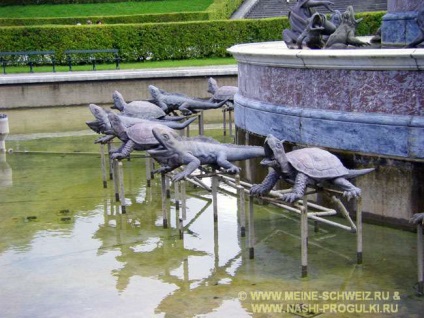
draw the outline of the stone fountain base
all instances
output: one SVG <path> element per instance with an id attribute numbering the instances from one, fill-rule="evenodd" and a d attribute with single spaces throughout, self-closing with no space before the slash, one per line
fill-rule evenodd
<path id="1" fill-rule="evenodd" d="M 357 179 L 357 183 L 363 190 L 364 210 L 383 218 L 399 219 L 405 221 L 414 213 L 424 210 L 424 203 L 419 199 L 424 193 L 424 170 L 424 95 L 421 90 L 424 85 L 424 49 L 312 50 L 288 50 L 283 42 L 269 42 L 237 45 L 229 49 L 238 61 L 239 73 L 238 82 L 239 90 L 235 100 L 235 121 L 237 129 L 263 137 L 270 133 L 293 144 L 325 147 L 343 155 L 354 167 L 369 164 L 378 168 L 377 172 Z"/>

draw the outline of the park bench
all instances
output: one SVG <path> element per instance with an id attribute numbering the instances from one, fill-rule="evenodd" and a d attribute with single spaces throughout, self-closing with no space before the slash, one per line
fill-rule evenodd
<path id="1" fill-rule="evenodd" d="M 6 74 L 6 65 L 15 65 L 23 63 L 30 67 L 30 72 L 33 73 L 33 69 L 34 65 L 39 64 L 44 64 L 47 62 L 51 63 L 53 68 L 53 72 L 56 72 L 55 65 L 55 51 L 22 51 L 18 52 L 0 52 L 0 62 L 2 66 L 3 70 L 3 74 Z"/>
<path id="2" fill-rule="evenodd" d="M 75 63 L 87 62 L 92 64 L 92 69 L 96 71 L 96 63 L 99 61 L 103 61 L 105 54 L 114 54 L 112 59 L 116 65 L 116 69 L 119 69 L 120 58 L 118 52 L 120 51 L 117 49 L 95 49 L 93 50 L 67 50 L 63 53 L 65 53 L 67 62 L 69 67 L 69 71 L 72 71 L 72 64 Z M 81 59 L 76 56 L 81 55 L 88 55 L 88 59 L 86 58 Z"/>

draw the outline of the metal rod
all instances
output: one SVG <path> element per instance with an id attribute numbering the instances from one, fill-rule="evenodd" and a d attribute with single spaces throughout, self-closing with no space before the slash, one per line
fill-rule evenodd
<path id="1" fill-rule="evenodd" d="M 240 221 L 240 231 L 241 237 L 245 237 L 246 225 L 246 220 L 245 201 L 245 192 L 243 187 L 241 186 L 239 186 L 237 190 L 238 190 L 239 196 L 239 201 Z"/>
<path id="2" fill-rule="evenodd" d="M 233 137 L 233 133 L 232 130 L 233 132 L 232 123 L 232 113 L 231 115 L 232 111 L 230 110 L 229 109 L 229 114 L 228 118 L 229 116 L 228 122 L 229 120 L 229 134 L 232 138 Z"/>
<path id="3" fill-rule="evenodd" d="M 180 198 L 179 187 L 180 183 L 174 181 L 174 193 L 175 207 L 177 211 L 179 210 L 180 206 L 180 200 L 179 202 Z"/>
<path id="4" fill-rule="evenodd" d="M 170 188 L 170 177 L 166 174 L 165 173 L 165 177 L 166 193 L 166 198 L 170 199 L 169 198 L 171 197 Z"/>
<path id="5" fill-rule="evenodd" d="M 124 183 L 123 164 L 120 160 L 118 163 L 118 170 L 119 188 L 119 196 L 121 204 L 121 209 L 122 213 L 126 213 L 126 207 L 125 196 Z"/>
<path id="6" fill-rule="evenodd" d="M 152 169 L 151 161 L 150 157 L 145 159 L 146 169 L 146 179 L 147 187 L 151 187 L 151 167 Z"/>
<path id="7" fill-rule="evenodd" d="M 113 178 L 113 160 L 110 158 L 111 146 L 110 142 L 107 143 L 108 147 L 108 151 L 109 163 L 109 177 L 111 181 Z"/>
<path id="8" fill-rule="evenodd" d="M 218 177 L 219 176 L 216 175 L 212 176 L 212 192 L 213 208 L 214 222 L 217 222 L 218 218 L 218 204 L 217 199 L 218 181 Z"/>
<path id="9" fill-rule="evenodd" d="M 356 232 L 357 230 L 355 223 L 354 223 L 349 214 L 347 210 L 343 204 L 340 199 L 333 195 L 331 199 L 334 202 L 339 206 L 341 212 L 346 219 L 347 219 L 351 226 L 353 231 Z"/>
<path id="10" fill-rule="evenodd" d="M 357 238 L 357 264 L 362 264 L 363 260 L 363 256 L 362 253 L 363 249 L 362 232 L 362 199 L 360 196 L 357 200 L 356 214 L 356 218 Z"/>
<path id="11" fill-rule="evenodd" d="M 307 198 L 305 195 L 303 198 L 303 206 L 300 208 L 301 212 L 301 277 L 307 277 L 308 275 L 308 221 Z"/>
<path id="12" fill-rule="evenodd" d="M 181 180 L 180 182 L 181 192 L 181 196 L 182 218 L 184 220 L 186 220 L 186 213 L 187 209 L 186 200 L 186 184 L 185 180 Z"/>
<path id="13" fill-rule="evenodd" d="M 119 178 L 117 170 L 117 160 L 112 160 L 111 167 L 112 175 L 112 179 L 114 184 L 114 188 L 115 198 L 116 202 L 119 202 L 120 199 L 119 194 L 119 189 L 118 178 Z"/>
<path id="14" fill-rule="evenodd" d="M 423 231 L 423 226 L 420 222 L 417 226 L 417 255 L 418 277 L 418 290 L 417 290 L 419 295 L 424 295 L 424 252 Z"/>
<path id="15" fill-rule="evenodd" d="M 224 108 L 222 112 L 223 114 L 223 136 L 226 136 L 226 125 L 227 127 L 226 122 L 226 111 Z"/>
<path id="16" fill-rule="evenodd" d="M 249 229 L 248 234 L 248 239 L 249 255 L 249 259 L 254 259 L 254 246 L 255 242 L 254 223 L 254 200 L 253 196 L 249 196 L 249 216 L 248 225 Z"/>
<path id="17" fill-rule="evenodd" d="M 198 120 L 199 134 L 200 135 L 204 135 L 204 115 L 203 111 L 200 111 Z"/>
<path id="18" fill-rule="evenodd" d="M 105 153 L 104 144 L 100 144 L 100 148 L 101 164 L 102 178 L 103 184 L 103 188 L 107 188 L 106 163 L 106 158 Z"/>
<path id="19" fill-rule="evenodd" d="M 161 173 L 161 189 L 162 207 L 163 226 L 163 228 L 167 228 L 168 227 L 167 210 L 167 206 L 166 187 L 165 173 Z"/>

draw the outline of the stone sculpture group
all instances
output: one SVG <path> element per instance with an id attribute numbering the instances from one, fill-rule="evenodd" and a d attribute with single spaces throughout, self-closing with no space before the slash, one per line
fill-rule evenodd
<path id="1" fill-rule="evenodd" d="M 220 108 L 225 105 L 230 108 L 234 108 L 234 97 L 238 89 L 234 86 L 219 86 L 214 78 L 208 78 L 208 91 L 212 96 L 208 99 L 194 98 L 181 93 L 171 93 L 152 85 L 148 87 L 152 99 L 127 102 L 119 91 L 112 93 L 113 105 L 109 111 L 95 104 L 89 104 L 89 110 L 96 119 L 86 123 L 94 132 L 105 135 L 94 141 L 103 144 L 108 143 L 116 137 L 123 143 L 118 149 L 110 151 L 110 158 L 120 160 L 129 157 L 132 151 L 147 151 L 150 156 L 161 165 L 156 173 L 168 173 L 184 165 L 184 170 L 175 173 L 172 180 L 177 181 L 190 177 L 193 172 L 203 166 L 208 165 L 215 171 L 237 175 L 241 169 L 232 162 L 258 158 L 264 158 L 260 163 L 273 169 L 261 184 L 252 186 L 251 195 L 266 195 L 274 186 L 280 178 L 293 185 L 292 192 L 281 195 L 281 200 L 291 203 L 302 197 L 307 186 L 321 187 L 328 183 L 338 187 L 348 199 L 360 196 L 361 191 L 347 180 L 370 172 L 375 169 L 349 170 L 344 167 L 337 157 L 324 150 L 316 148 L 306 148 L 285 153 L 282 141 L 271 135 L 267 137 L 264 146 L 251 146 L 221 143 L 212 138 L 204 136 L 185 137 L 175 131 L 184 129 L 197 119 L 193 114 L 199 111 Z"/>

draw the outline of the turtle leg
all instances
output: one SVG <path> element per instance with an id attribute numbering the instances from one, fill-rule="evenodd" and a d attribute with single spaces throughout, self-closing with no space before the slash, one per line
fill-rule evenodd
<path id="1" fill-rule="evenodd" d="M 296 176 L 294 185 L 291 192 L 282 194 L 280 198 L 284 201 L 291 203 L 303 197 L 309 180 L 308 176 L 300 172 L 298 172 Z"/>
<path id="2" fill-rule="evenodd" d="M 135 144 L 132 140 L 128 140 L 123 146 L 121 149 L 111 155 L 111 159 L 123 159 L 128 157 L 133 150 L 135 145 Z"/>
<path id="3" fill-rule="evenodd" d="M 279 172 L 278 174 L 275 170 L 271 170 L 262 182 L 261 184 L 255 184 L 251 186 L 250 193 L 252 195 L 261 195 L 269 193 L 278 181 L 280 177 Z"/>
<path id="4" fill-rule="evenodd" d="M 352 198 L 356 198 L 360 196 L 361 194 L 361 189 L 355 186 L 345 178 L 340 177 L 333 180 L 332 181 L 333 184 L 341 188 L 344 192 L 343 191 L 343 196 L 344 196 L 349 200 Z"/>

